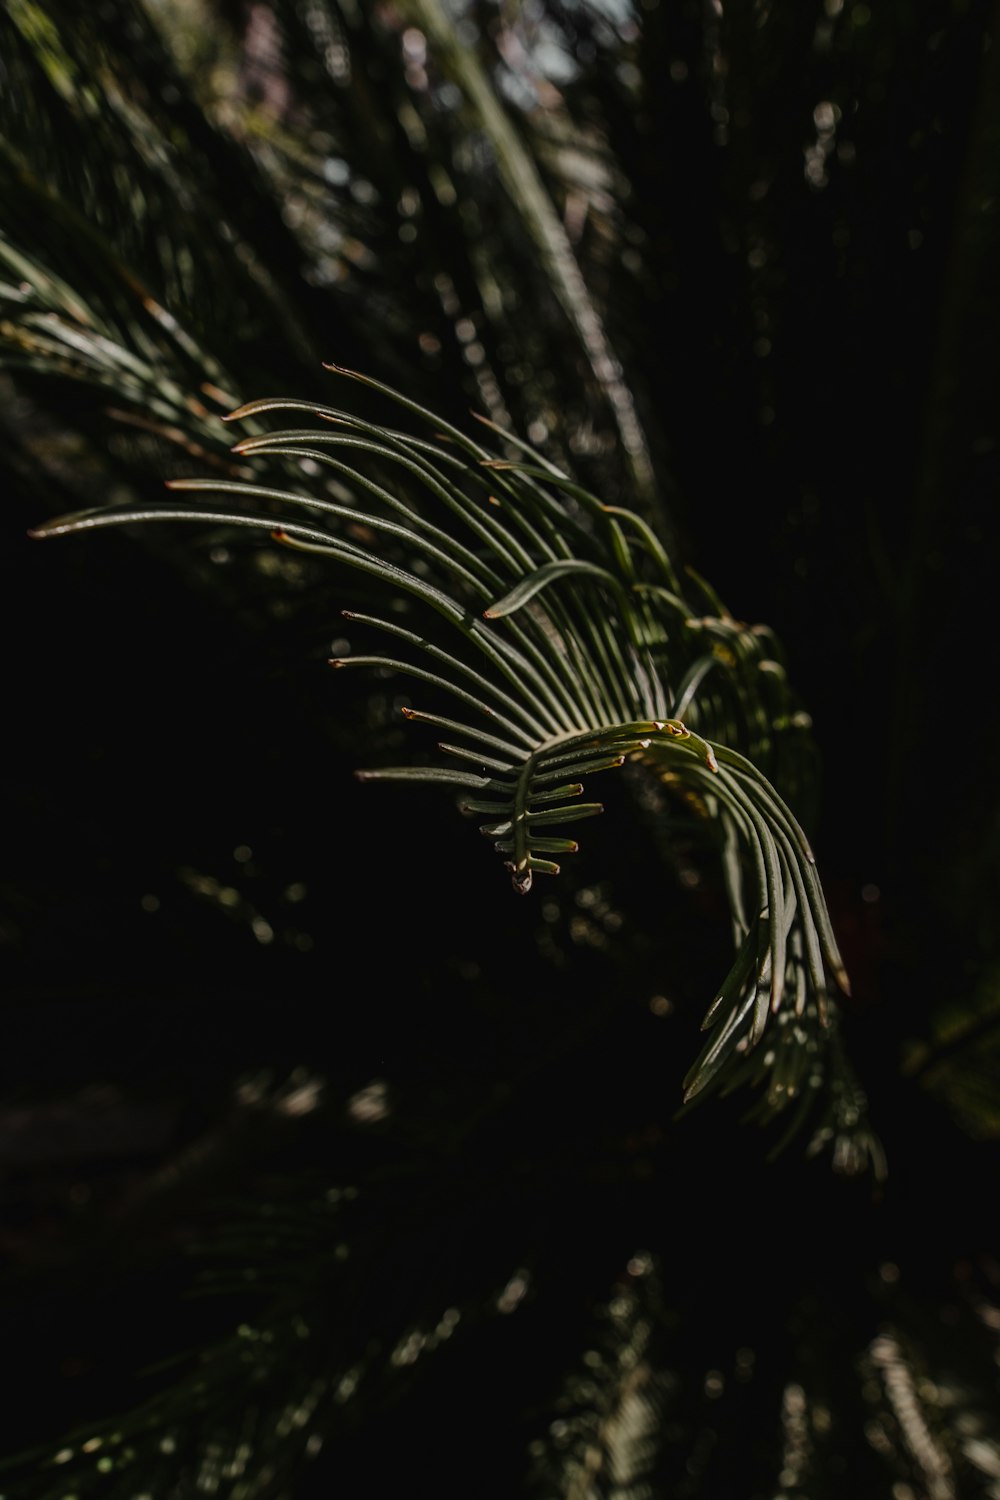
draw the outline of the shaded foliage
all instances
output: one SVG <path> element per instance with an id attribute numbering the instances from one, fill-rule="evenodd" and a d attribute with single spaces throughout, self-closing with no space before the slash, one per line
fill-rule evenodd
<path id="1" fill-rule="evenodd" d="M 149 4 L 9 0 L 0 17 L 0 337 L 5 368 L 0 463 L 18 529 L 85 506 L 160 507 L 159 478 L 252 479 L 220 417 L 240 401 L 285 390 L 315 407 L 336 400 L 322 358 L 369 371 L 470 433 L 470 404 L 609 502 L 640 510 L 737 612 L 775 625 L 825 759 L 824 787 L 808 752 L 766 769 L 819 849 L 834 927 L 855 985 L 842 1025 L 892 1166 L 885 1194 L 800 1159 L 804 1139 L 766 1167 L 767 1138 L 739 1128 L 739 1098 L 673 1118 L 705 1003 L 731 951 L 730 895 L 705 837 L 704 809 L 627 764 L 560 881 L 507 908 L 491 862 L 431 789 L 359 789 L 349 772 L 410 757 L 402 680 L 325 668 L 372 644 L 339 610 L 374 611 L 365 581 L 219 521 L 180 540 L 173 527 L 7 552 L 14 699 L 25 706 L 11 752 L 3 959 L 19 1045 L 7 1061 L 8 1350 L 22 1377 L 12 1401 L 13 1492 L 35 1496 L 325 1493 L 348 1477 L 385 1492 L 432 1464 L 441 1490 L 573 1495 L 824 1494 L 990 1494 L 997 1485 L 994 1228 L 987 1188 L 995 1160 L 996 729 L 984 656 L 993 553 L 997 68 L 994 18 L 985 4 L 758 6 L 471 6 L 448 27 L 438 4 Z M 547 602 L 592 618 L 568 575 L 523 606 L 541 630 Z M 848 1072 L 839 1085 L 844 1165 L 860 1101 Z M 385 409 L 358 387 L 350 418 L 385 423 Z M 293 459 L 271 456 L 276 484 L 302 483 Z M 700 595 L 690 618 L 725 618 Z"/>

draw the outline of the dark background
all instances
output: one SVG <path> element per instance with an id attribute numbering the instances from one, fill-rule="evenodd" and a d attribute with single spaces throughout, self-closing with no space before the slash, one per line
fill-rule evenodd
<path id="1" fill-rule="evenodd" d="M 3 604 L 8 706 L 2 971 L 7 1016 L 2 1134 L 11 1450 L 131 1407 L 165 1382 L 136 1370 L 229 1333 L 244 1303 L 186 1296 L 201 1261 L 189 1252 L 231 1220 L 233 1200 L 295 1202 L 329 1180 L 361 1182 L 344 1300 L 328 1291 L 320 1250 L 292 1251 L 280 1297 L 318 1300 L 335 1355 L 387 1347 L 413 1319 L 468 1305 L 467 1330 L 432 1361 L 371 1377 L 294 1493 L 321 1494 L 350 1474 L 379 1495 L 431 1469 L 441 1490 L 507 1494 L 541 1482 L 525 1457 L 630 1255 L 652 1252 L 665 1307 L 650 1356 L 678 1376 L 678 1431 L 658 1457 L 661 1494 L 763 1495 L 778 1466 L 781 1389 L 795 1378 L 836 1410 L 831 1449 L 806 1493 L 888 1494 L 906 1454 L 898 1471 L 862 1435 L 876 1407 L 856 1363 L 881 1327 L 903 1328 L 918 1371 L 956 1370 L 995 1412 L 995 1379 L 972 1308 L 995 1294 L 997 731 L 994 633 L 998 151 L 996 19 L 984 4 L 853 6 L 821 47 L 828 11 L 798 6 L 767 30 L 726 10 L 724 106 L 706 63 L 710 24 L 700 7 L 663 3 L 642 13 L 634 66 L 647 73 L 640 109 L 614 84 L 618 56 L 581 10 L 550 8 L 584 62 L 567 104 L 612 140 L 641 270 L 604 265 L 601 299 L 668 490 L 679 552 L 710 579 L 737 617 L 774 625 L 813 723 L 824 769 L 814 843 L 854 986 L 844 1032 L 891 1166 L 887 1185 L 835 1179 L 796 1145 L 766 1167 L 767 1135 L 737 1127 L 744 1100 L 673 1116 L 726 929 L 712 876 L 686 891 L 620 785 L 564 882 L 522 900 L 444 797 L 355 784 L 350 771 L 401 746 L 393 690 L 325 667 L 353 584 L 310 574 L 282 613 L 282 578 L 255 572 L 252 543 L 110 535 L 31 544 L 26 527 L 80 501 L 74 464 L 31 461 L 75 413 L 70 396 L 47 409 L 29 382 L 9 414 Z M 471 401 L 457 345 L 422 363 L 403 331 L 365 349 L 365 305 L 303 289 L 299 308 L 320 357 L 357 358 L 400 384 L 399 367 L 454 421 Z M 482 1312 L 519 1266 L 532 1273 L 524 1307 L 507 1319 Z M 299 1117 L 272 1102 L 307 1075 L 323 1079 L 322 1107 Z M 817 100 L 843 112 L 810 181 Z M 375 1080 L 389 1113 L 367 1124 L 355 1101 Z M 734 1350 L 756 1351 L 754 1381 L 733 1386 Z M 706 1370 L 731 1381 L 717 1405 L 701 1401 Z M 387 263 L 387 295 L 405 298 L 407 266 Z M 27 456 L 12 423 L 21 410 L 35 426 Z M 266 1075 L 259 1108 L 237 1091 Z M 428 224 L 429 263 L 443 241 Z M 140 450 L 114 460 L 139 471 Z"/>

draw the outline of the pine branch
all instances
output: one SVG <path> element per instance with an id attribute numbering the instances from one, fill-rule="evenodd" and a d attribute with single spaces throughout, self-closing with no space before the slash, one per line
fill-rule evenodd
<path id="1" fill-rule="evenodd" d="M 697 617 L 666 551 L 644 521 L 602 501 L 542 460 L 501 459 L 412 400 L 363 375 L 337 370 L 388 398 L 436 432 L 434 441 L 366 421 L 345 410 L 271 398 L 239 407 L 230 420 L 256 419 L 269 410 L 309 408 L 326 426 L 256 435 L 234 446 L 239 457 L 309 465 L 332 478 L 309 493 L 278 485 L 211 479 L 170 481 L 174 492 L 218 496 L 225 504 L 106 508 L 49 522 L 35 534 L 49 537 L 129 522 L 190 521 L 267 530 L 282 544 L 339 562 L 365 575 L 377 596 L 402 594 L 416 606 L 412 625 L 367 615 L 366 624 L 405 642 L 418 658 L 365 654 L 356 663 L 407 673 L 458 707 L 459 717 L 407 707 L 405 718 L 444 732 L 445 764 L 387 767 L 359 773 L 364 780 L 422 781 L 461 787 L 474 794 L 465 803 L 506 863 L 516 890 L 526 895 L 536 875 L 558 875 L 558 857 L 577 851 L 576 840 L 549 829 L 601 812 L 600 804 L 579 801 L 585 778 L 638 757 L 675 794 L 692 800 L 720 831 L 737 943 L 736 957 L 704 1020 L 710 1036 L 685 1081 L 687 1099 L 740 1076 L 767 1083 L 765 1118 L 798 1100 L 797 1121 L 806 1115 L 824 1075 L 822 1057 L 835 1025 L 827 975 L 845 992 L 849 988 L 807 839 L 771 783 L 737 746 L 753 749 L 766 764 L 775 739 L 804 728 L 784 676 L 763 650 L 767 637 L 734 623 L 702 580 L 695 587 L 721 613 Z M 782 1043 L 755 1052 L 778 1022 Z M 686 723 L 671 712 L 677 700 L 686 703 Z M 856 1155 L 844 1148 L 842 1165 L 855 1166 Z"/>

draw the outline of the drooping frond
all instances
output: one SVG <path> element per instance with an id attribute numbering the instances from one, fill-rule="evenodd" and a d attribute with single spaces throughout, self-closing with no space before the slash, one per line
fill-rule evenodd
<path id="1" fill-rule="evenodd" d="M 367 576 L 387 605 L 382 615 L 354 612 L 352 618 L 388 640 L 384 650 L 334 662 L 398 672 L 425 686 L 433 707 L 403 709 L 408 720 L 438 732 L 439 761 L 361 771 L 361 779 L 431 782 L 460 788 L 522 894 L 577 848 L 572 825 L 602 810 L 583 798 L 584 779 L 636 759 L 718 831 L 737 952 L 705 1018 L 707 1042 L 685 1080 L 688 1099 L 724 1079 L 726 1065 L 752 1054 L 754 1075 L 767 1075 L 766 1114 L 811 1094 L 832 1025 L 831 987 L 848 988 L 808 840 L 764 771 L 793 762 L 806 725 L 767 633 L 734 622 L 702 580 L 680 576 L 654 532 L 632 512 L 605 504 L 520 443 L 503 459 L 417 404 L 364 376 L 329 367 L 386 395 L 432 430 L 421 437 L 363 420 L 347 410 L 280 398 L 253 401 L 230 415 L 237 421 L 274 411 L 306 412 L 320 425 L 255 435 L 235 445 L 236 454 L 273 467 L 259 482 L 205 478 L 170 482 L 185 503 L 94 510 L 47 523 L 37 534 L 54 535 L 137 521 L 192 520 L 267 530 L 283 544 L 337 561 Z M 316 477 L 308 492 L 288 477 L 294 464 Z M 777 1039 L 763 1054 L 754 1051 L 765 1036 Z"/>
<path id="2" fill-rule="evenodd" d="M 3 185 L 5 231 L 16 233 L 30 259 L 57 249 L 68 256 L 68 281 L 87 296 L 105 275 L 93 262 L 97 241 L 204 345 L 209 333 L 225 351 L 238 348 L 252 360 L 254 342 L 266 336 L 269 368 L 295 369 L 312 358 L 312 340 L 304 329 L 319 299 L 299 282 L 295 242 L 249 153 L 217 128 L 193 97 L 192 81 L 179 70 L 151 13 L 133 0 L 110 0 L 99 15 L 72 6 L 16 0 L 0 18 L 6 85 L 0 93 L 0 181 Z M 25 187 L 60 206 L 64 223 L 53 223 L 50 210 L 38 218 L 26 212 Z M 80 259 L 71 252 L 79 239 Z"/>
<path id="3" fill-rule="evenodd" d="M 0 358 L 6 368 L 55 381 L 70 381 L 115 404 L 117 420 L 141 424 L 203 457 L 214 449 L 219 457 L 219 415 L 232 398 L 220 384 L 229 378 L 132 272 L 120 264 L 100 234 L 65 203 L 44 192 L 30 177 L 8 162 L 6 173 L 0 146 L 0 180 L 8 186 L 8 219 L 0 238 Z M 47 248 L 44 260 L 33 246 L 41 223 Z M 75 290 L 78 279 L 86 288 L 85 294 Z M 86 276 L 80 277 L 80 261 L 86 263 Z"/>
<path id="4" fill-rule="evenodd" d="M 5 231 L 29 264 L 57 274 L 91 306 L 95 240 L 229 372 L 239 371 L 241 387 L 260 389 L 263 381 L 311 393 L 319 352 L 335 339 L 346 361 L 377 369 L 401 386 L 431 374 L 446 401 L 472 398 L 502 424 L 544 433 L 557 451 L 573 451 L 608 495 L 651 493 L 646 441 L 610 327 L 600 268 L 576 241 L 572 211 L 530 126 L 532 112 L 511 103 L 510 74 L 485 26 L 465 61 L 477 80 L 477 104 L 453 74 L 459 28 L 442 16 L 439 30 L 404 7 L 360 7 L 331 0 L 284 0 L 241 17 L 202 7 L 194 28 L 183 4 L 110 0 L 97 18 L 66 4 L 19 0 L 0 19 L 6 85 L 0 93 L 0 169 Z M 34 340 L 35 370 L 64 375 L 63 351 Z M 35 198 L 59 202 L 72 227 L 55 226 L 31 207 Z M 16 298 L 0 321 L 20 323 Z M 128 407 L 127 395 L 113 391 L 116 412 Z"/>

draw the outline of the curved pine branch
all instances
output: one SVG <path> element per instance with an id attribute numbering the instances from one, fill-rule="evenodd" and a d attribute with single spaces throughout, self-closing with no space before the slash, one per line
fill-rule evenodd
<path id="1" fill-rule="evenodd" d="M 286 546 L 318 554 L 365 574 L 393 616 L 350 614 L 392 643 L 384 653 L 337 659 L 333 666 L 393 670 L 428 688 L 433 704 L 402 710 L 409 721 L 438 733 L 439 762 L 360 771 L 360 779 L 434 782 L 459 787 L 522 895 L 577 848 L 574 825 L 603 811 L 582 796 L 591 776 L 635 759 L 700 813 L 719 835 L 735 935 L 735 956 L 705 1016 L 706 1044 L 684 1081 L 687 1100 L 748 1073 L 765 1086 L 765 1116 L 816 1093 L 813 1080 L 835 1028 L 834 989 L 849 990 L 809 843 L 773 780 L 792 785 L 808 721 L 791 693 L 770 632 L 735 622 L 702 579 L 681 576 L 645 520 L 601 501 L 518 442 L 518 459 L 502 459 L 422 407 L 370 378 L 330 366 L 337 374 L 374 388 L 432 430 L 427 438 L 362 420 L 348 410 L 274 398 L 251 402 L 230 415 L 236 421 L 284 410 L 311 414 L 320 425 L 250 436 L 234 451 L 268 468 L 260 482 L 200 478 L 170 482 L 179 503 L 91 511 L 47 523 L 35 534 L 54 535 L 129 522 L 183 520 L 265 529 Z M 314 478 L 304 493 L 302 468 Z"/>

